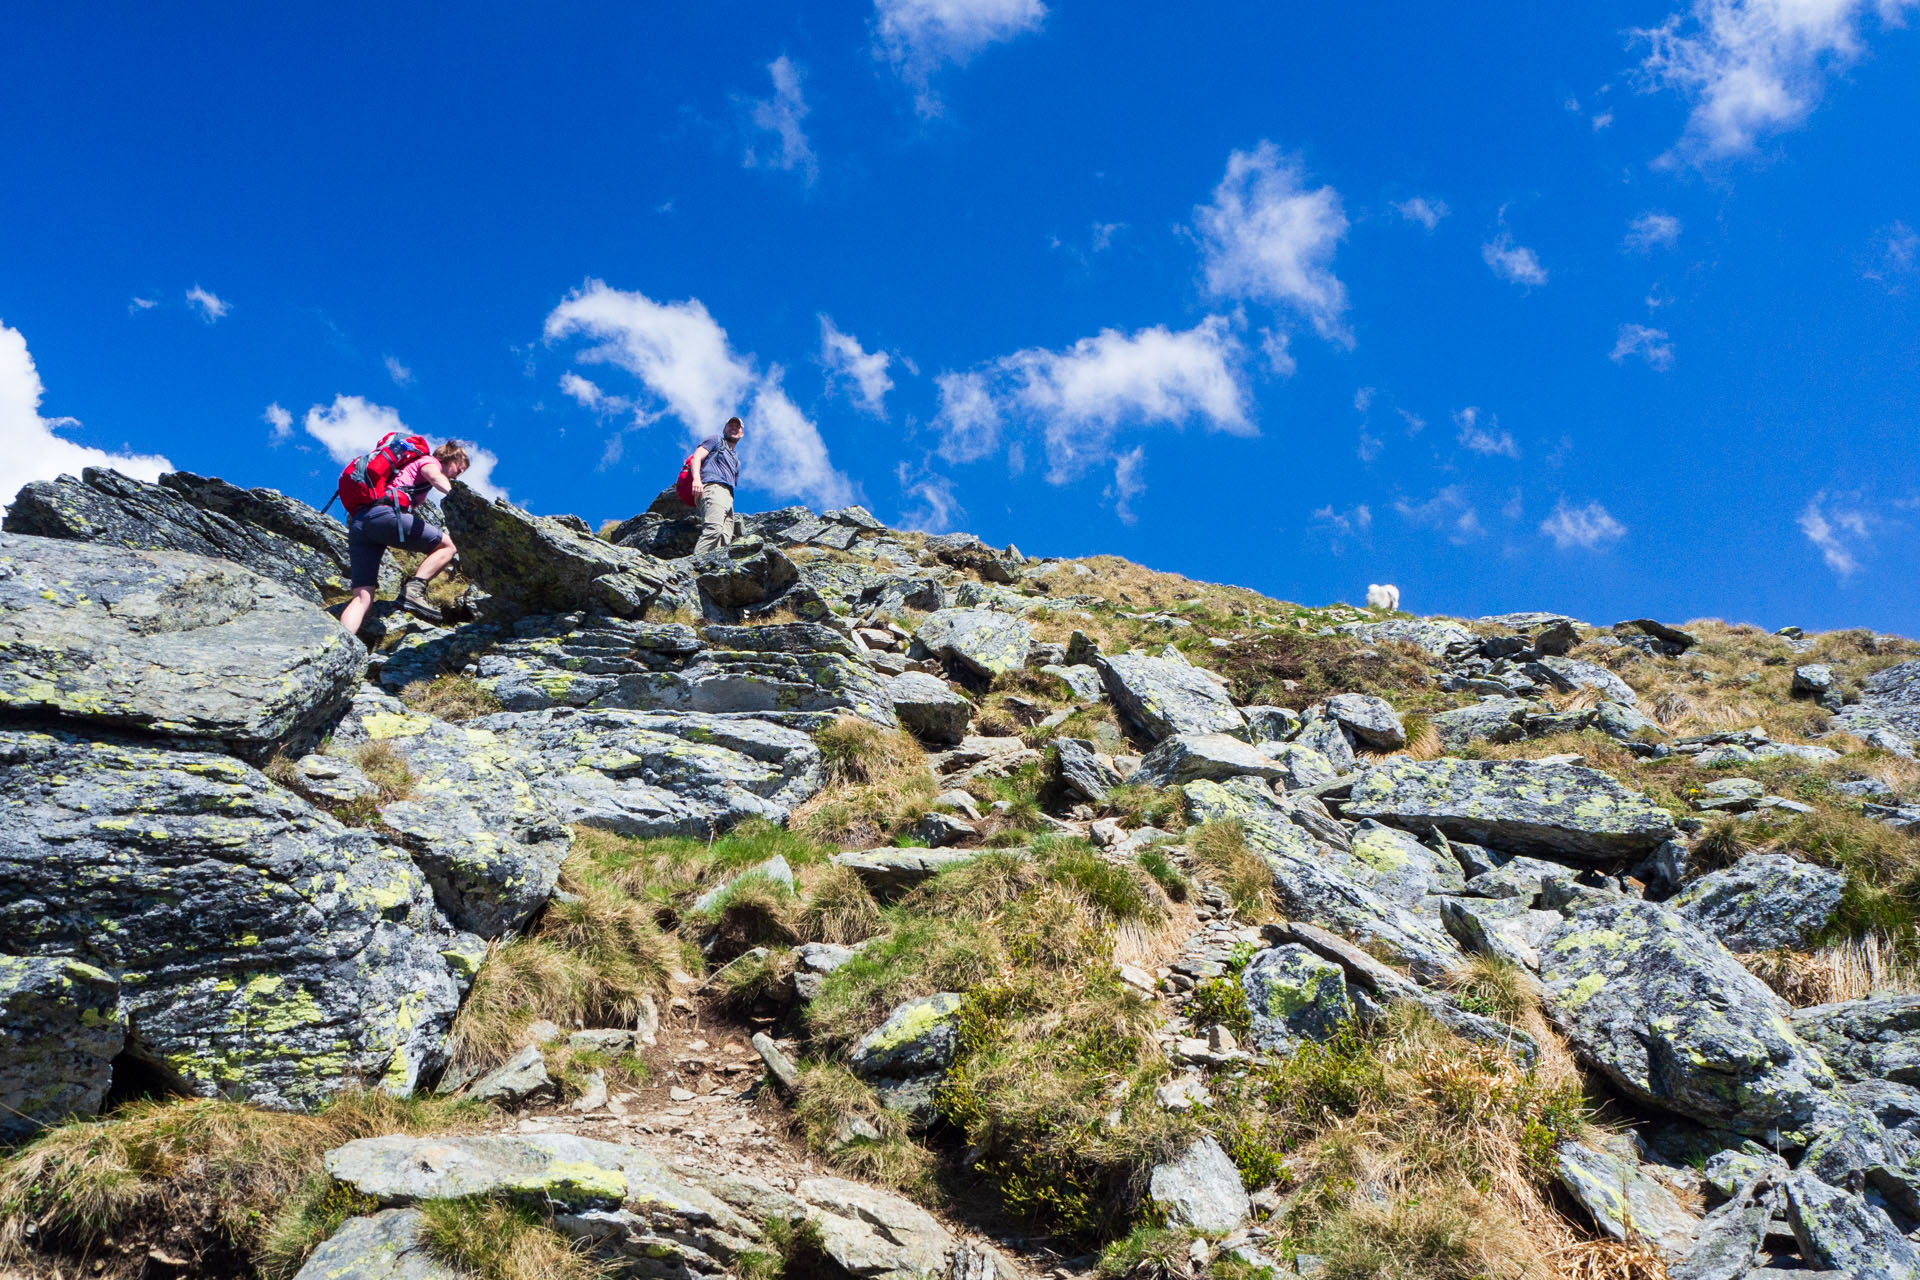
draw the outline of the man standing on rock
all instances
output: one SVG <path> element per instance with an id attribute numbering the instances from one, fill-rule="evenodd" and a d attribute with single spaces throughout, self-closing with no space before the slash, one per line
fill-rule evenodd
<path id="1" fill-rule="evenodd" d="M 734 499 L 740 468 L 737 447 L 744 435 L 744 425 L 740 417 L 731 417 L 725 424 L 722 434 L 705 438 L 691 457 L 692 492 L 701 523 L 701 531 L 694 555 L 729 546 L 735 537 Z"/>
<path id="2" fill-rule="evenodd" d="M 469 468 L 471 460 L 459 441 L 449 441 L 398 470 L 389 487 L 390 499 L 382 499 L 349 514 L 348 527 L 351 598 L 339 617 L 348 634 L 356 634 L 372 602 L 385 550 L 390 547 L 427 555 L 400 591 L 399 601 L 403 608 L 429 622 L 440 623 L 443 614 L 426 600 L 426 584 L 452 562 L 457 550 L 452 538 L 421 514 L 429 488 L 446 495 L 454 481 Z"/>

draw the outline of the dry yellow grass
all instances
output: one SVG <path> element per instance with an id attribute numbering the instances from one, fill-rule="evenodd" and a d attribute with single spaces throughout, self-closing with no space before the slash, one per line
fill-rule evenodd
<path id="1" fill-rule="evenodd" d="M 906 732 L 889 730 L 852 716 L 843 716 L 815 735 L 830 784 L 795 812 L 790 824 L 817 839 L 844 847 L 872 847 L 886 844 L 893 836 L 909 827 L 927 812 L 938 789 L 922 747 Z"/>
<path id="2" fill-rule="evenodd" d="M 1920 994 L 1920 962 L 1876 934 L 1861 939 L 1839 943 L 1811 952 L 1780 950 L 1745 954 L 1738 957 L 1746 967 L 1795 1008 L 1862 998 L 1877 993 Z"/>

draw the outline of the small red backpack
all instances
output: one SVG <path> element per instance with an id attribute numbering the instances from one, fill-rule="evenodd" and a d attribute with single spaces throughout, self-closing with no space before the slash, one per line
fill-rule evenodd
<path id="1" fill-rule="evenodd" d="M 692 468 L 694 454 L 689 454 L 684 461 L 675 485 L 675 490 L 678 497 L 689 506 L 695 506 L 695 499 L 692 489 L 694 478 Z M 693 453 L 698 454 L 698 447 Z"/>
<path id="2" fill-rule="evenodd" d="M 393 481 L 405 467 L 430 453 L 432 449 L 425 437 L 394 432 L 383 437 L 372 451 L 353 459 L 342 471 L 336 491 L 348 516 L 353 516 L 373 505 L 386 502 L 403 511 L 409 507 L 412 495 L 394 486 Z"/>

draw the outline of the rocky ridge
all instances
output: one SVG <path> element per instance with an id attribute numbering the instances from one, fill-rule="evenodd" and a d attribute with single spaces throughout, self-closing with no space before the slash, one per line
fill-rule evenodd
<path id="1" fill-rule="evenodd" d="M 1399 1222 L 1401 1175 L 1355 1184 L 1336 1210 L 1297 1133 L 1273 1128 L 1309 1062 L 1393 1071 L 1395 1045 L 1432 1044 L 1507 1089 L 1549 1154 L 1503 1204 L 1562 1251 L 1614 1247 L 1687 1276 L 1914 1275 L 1920 1231 L 1920 1022 L 1899 961 L 1915 944 L 1899 888 L 1920 829 L 1920 647 L 1897 639 L 1519 614 L 1460 622 L 1296 607 L 1105 563 L 1033 560 L 965 536 L 895 532 L 860 508 L 756 514 L 732 549 L 692 558 L 690 519 L 668 499 L 599 536 L 574 517 L 540 517 L 457 488 L 444 513 L 461 546 L 473 620 L 436 628 L 381 610 L 366 653 L 314 606 L 342 590 L 339 527 L 291 498 L 181 474 L 152 486 L 96 471 L 23 490 L 0 533 L 0 771 L 12 819 L 0 833 L 0 1116 L 16 1141 L 142 1088 L 296 1110 L 359 1091 L 468 1093 L 509 1114 L 510 1128 L 478 1135 L 372 1135 L 328 1151 L 323 1176 L 362 1212 L 336 1225 L 301 1275 L 452 1275 L 421 1214 L 442 1202 L 538 1203 L 543 1225 L 630 1274 L 718 1275 L 817 1264 L 851 1276 L 1014 1276 L 1106 1242 L 1108 1269 L 1174 1240 L 1184 1272 L 1353 1266 L 1345 1222 Z M 758 1064 L 728 1097 L 787 1110 L 811 1154 L 749 1172 L 678 1159 L 617 1082 L 694 1038 L 708 1016 L 751 1031 Z M 592 929 L 621 894 L 653 904 L 621 927 L 680 946 L 621 1025 L 557 1026 L 514 1012 L 493 1050 L 474 1048 L 514 953 Z M 811 1162 L 888 1181 L 939 1208 L 935 1164 L 972 1178 L 1007 1216 L 969 1225 Z M 718 1096 L 703 1068 L 659 1105 Z M 1807 977 L 1867 955 L 1865 981 Z M 1516 1274 L 1557 1266 L 1535 1247 Z M 1568 1117 L 1603 1108 L 1611 1133 Z"/>

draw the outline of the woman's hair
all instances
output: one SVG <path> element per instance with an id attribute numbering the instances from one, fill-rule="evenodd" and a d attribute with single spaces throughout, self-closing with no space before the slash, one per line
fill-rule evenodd
<path id="1" fill-rule="evenodd" d="M 433 457 L 443 464 L 457 464 L 463 468 L 472 465 L 464 443 L 456 440 L 449 440 L 436 448 L 433 452 Z"/>

